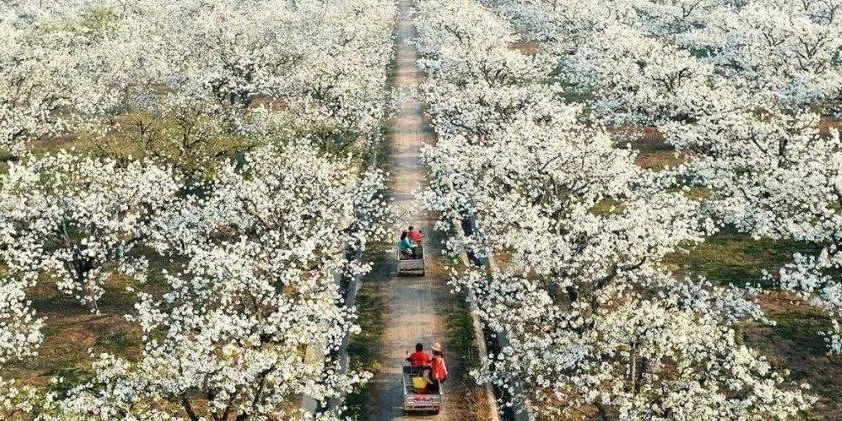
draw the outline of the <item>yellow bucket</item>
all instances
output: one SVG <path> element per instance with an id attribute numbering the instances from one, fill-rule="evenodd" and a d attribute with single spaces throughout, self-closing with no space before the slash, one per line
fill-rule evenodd
<path id="1" fill-rule="evenodd" d="M 422 377 L 412 377 L 412 384 L 413 388 L 417 390 L 421 390 L 426 388 L 427 384 L 426 380 Z"/>

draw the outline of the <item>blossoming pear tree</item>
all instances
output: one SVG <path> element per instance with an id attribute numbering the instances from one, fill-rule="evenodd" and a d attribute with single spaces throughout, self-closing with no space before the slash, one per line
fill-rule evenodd
<path id="1" fill-rule="evenodd" d="M 76 122 L 73 115 L 85 108 L 82 104 L 91 98 L 73 95 L 77 84 L 87 86 L 85 77 L 71 77 L 74 69 L 78 70 L 78 59 L 76 54 L 81 54 L 71 34 L 61 28 L 50 28 L 43 18 L 24 15 L 22 11 L 5 2 L 0 8 L 0 43 L 3 47 L 0 51 L 0 119 L 0 152 L 14 156 L 24 153 L 29 142 L 63 134 Z"/>
<path id="2" fill-rule="evenodd" d="M 322 402 L 339 395 L 366 378 L 365 374 L 343 371 L 329 353 L 339 346 L 347 332 L 355 329 L 353 312 L 344 306 L 334 276 L 346 266 L 344 250 L 350 242 L 380 239 L 385 231 L 380 223 L 386 205 L 382 203 L 363 220 L 355 203 L 360 188 L 383 187 L 381 174 L 359 175 L 347 163 L 322 157 L 313 147 L 297 143 L 285 149 L 261 148 L 248 155 L 244 166 L 224 165 L 207 198 L 200 204 L 208 239 L 185 250 L 190 259 L 181 271 L 163 274 L 169 290 L 161 296 L 140 292 L 136 315 L 131 316 L 145 331 L 143 356 L 136 364 L 110 355 L 102 355 L 95 366 L 97 378 L 70 391 L 68 398 L 56 403 L 57 419 L 71 419 L 75 416 L 116 419 L 208 419 L 231 420 L 299 419 L 302 410 L 295 402 L 303 393 Z M 311 359 L 304 352 L 314 343 L 324 343 L 323 354 Z M 358 226 L 354 239 L 345 233 L 353 225 Z M 335 419 L 339 413 L 324 413 L 322 419 Z"/>
<path id="3" fill-rule="evenodd" d="M 7 277 L 0 280 L 0 332 L 0 365 L 12 359 L 22 359 L 33 355 L 44 338 L 41 329 L 43 325 L 43 319 L 38 318 L 27 299 L 25 293 L 25 288 L 29 286 L 30 282 L 17 278 Z"/>
<path id="4" fill-rule="evenodd" d="M 36 279 L 46 275 L 54 280 L 60 290 L 76 296 L 82 304 L 90 304 L 95 312 L 107 278 L 115 274 L 142 275 L 146 267 L 145 259 L 131 255 L 131 250 L 149 235 L 149 225 L 156 216 L 174 205 L 180 188 L 179 181 L 168 169 L 136 161 L 124 167 L 114 161 L 75 156 L 66 151 L 40 158 L 31 157 L 24 162 L 11 165 L 0 186 L 0 253 L 11 273 L 24 279 Z"/>
<path id="5" fill-rule="evenodd" d="M 839 286 L 833 275 L 838 233 L 838 126 L 832 122 L 839 117 L 842 35 L 838 1 L 785 2 L 765 0 L 742 3 L 685 1 L 675 2 L 612 2 L 615 12 L 580 14 L 566 2 L 530 1 L 502 1 L 497 5 L 523 27 L 538 27 L 529 35 L 546 43 L 561 59 L 568 78 L 585 96 L 599 118 L 616 124 L 636 123 L 653 126 L 680 152 L 686 163 L 688 180 L 711 191 L 705 210 L 719 221 L 757 237 L 813 242 L 824 246 L 819 256 L 794 256 L 793 263 L 780 273 L 780 285 L 828 312 L 836 320 L 827 340 L 832 351 L 838 351 Z M 624 35 L 607 42 L 614 30 Z"/>
<path id="6" fill-rule="evenodd" d="M 80 381 L 67 392 L 0 379 L 0 418 L 19 420 L 195 420 L 340 419 L 341 408 L 328 409 L 325 404 L 367 378 L 368 374 L 343 371 L 335 352 L 355 326 L 355 309 L 346 303 L 339 277 L 362 275 L 369 267 L 356 259 L 356 252 L 383 238 L 390 215 L 385 197 L 385 176 L 362 159 L 375 153 L 392 94 L 386 83 L 392 52 L 396 4 L 388 0 L 346 2 L 263 0 L 253 2 L 78 0 L 50 2 L 26 1 L 0 4 L 0 69 L 0 148 L 13 155 L 0 181 L 0 362 L 33 358 L 43 338 L 44 322 L 31 308 L 27 295 L 35 283 L 50 280 L 95 310 L 108 282 L 118 276 L 137 296 L 137 305 L 127 318 L 143 332 L 141 354 L 133 357 L 104 353 L 94 358 L 92 379 Z M 35 141 L 79 143 L 81 148 L 42 153 Z M 300 406 L 302 394 L 322 403 L 313 414 Z"/>
<path id="7" fill-rule="evenodd" d="M 498 16 L 471 0 L 455 2 L 424 1 L 416 18 L 423 66 L 430 76 L 424 91 L 438 139 L 424 154 L 433 174 L 426 201 L 442 215 L 440 225 L 454 231 L 463 228 L 451 221 L 472 220 L 466 233 L 449 239 L 454 251 L 467 251 L 476 256 L 504 256 L 500 265 L 467 267 L 452 282 L 475 300 L 481 318 L 492 330 L 504 333 L 509 341 L 478 376 L 507 390 L 514 401 L 545 417 L 593 417 L 597 419 L 667 419 L 685 415 L 690 419 L 786 419 L 806 407 L 813 401 L 753 350 L 737 345 L 738 337 L 731 324 L 739 318 L 764 319 L 748 290 L 715 287 L 701 280 L 676 278 L 661 265 L 663 256 L 704 240 L 714 227 L 701 211 L 701 204 L 686 197 L 676 185 L 676 171 L 654 172 L 636 166 L 633 151 L 616 146 L 608 131 L 588 121 L 580 106 L 564 103 L 564 88 L 547 81 L 555 66 L 540 55 L 530 56 L 509 47 L 517 41 L 514 29 Z M 658 63 L 656 54 L 670 51 L 653 43 L 653 69 L 637 85 L 646 88 L 659 79 L 676 88 L 669 96 L 640 95 L 608 104 L 627 80 L 605 85 L 606 108 L 594 113 L 609 119 L 625 111 L 635 119 L 687 120 L 685 115 L 662 116 L 681 95 L 684 72 L 672 63 Z M 619 36 L 600 46 L 617 52 L 626 47 Z M 582 67 L 594 61 L 579 57 Z M 628 69 L 641 69 L 630 59 Z"/>

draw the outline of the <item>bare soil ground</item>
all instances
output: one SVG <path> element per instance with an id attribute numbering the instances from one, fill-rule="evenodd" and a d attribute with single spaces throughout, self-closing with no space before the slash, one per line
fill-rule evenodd
<path id="1" fill-rule="evenodd" d="M 93 314 L 88 306 L 83 306 L 72 297 L 58 290 L 52 282 L 44 281 L 26 291 L 38 316 L 45 318 L 44 334 L 45 339 L 36 357 L 22 361 L 14 361 L 3 366 L 0 375 L 17 380 L 23 384 L 38 386 L 49 386 L 52 378 L 59 377 L 64 381 L 56 387 L 60 393 L 92 377 L 92 355 L 107 352 L 131 359 L 139 355 L 141 331 L 137 325 L 128 322 L 123 315 L 132 312 L 134 297 L 125 291 L 125 282 L 112 277 L 106 285 L 106 291 L 99 302 L 101 314 Z"/>

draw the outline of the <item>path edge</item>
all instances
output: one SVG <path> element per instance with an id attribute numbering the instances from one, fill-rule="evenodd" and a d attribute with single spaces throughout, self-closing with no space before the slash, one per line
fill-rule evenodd
<path id="1" fill-rule="evenodd" d="M 474 331 L 473 338 L 474 345 L 477 347 L 481 363 L 483 367 L 488 367 L 490 364 L 488 351 L 485 339 L 485 335 L 481 320 L 478 315 L 478 309 L 475 297 L 473 291 L 469 291 L 466 300 L 469 307 Z M 490 410 L 489 416 L 491 421 L 501 421 L 500 413 L 492 384 L 486 381 L 483 386 Z M 466 267 L 471 265 L 470 261 L 466 253 L 459 253 L 459 258 L 462 264 Z M 454 229 L 452 234 L 458 237 L 464 236 L 458 229 Z M 460 226 L 461 222 L 454 220 L 451 226 L 456 227 Z"/>

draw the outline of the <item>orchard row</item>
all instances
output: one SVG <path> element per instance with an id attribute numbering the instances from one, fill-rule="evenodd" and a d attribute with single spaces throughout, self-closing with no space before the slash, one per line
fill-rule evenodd
<path id="1" fill-rule="evenodd" d="M 741 285 L 717 286 L 702 278 L 676 274 L 663 262 L 666 255 L 687 251 L 727 224 L 758 237 L 816 242 L 826 246 L 819 257 L 796 256 L 780 275 L 779 284 L 834 317 L 840 317 L 842 287 L 833 274 L 839 263 L 841 176 L 838 119 L 842 110 L 842 4 L 837 1 L 602 1 L 500 0 L 481 5 L 472 0 L 420 1 L 418 44 L 429 79 L 423 90 L 439 141 L 424 154 L 433 174 L 427 202 L 441 215 L 440 226 L 456 233 L 449 242 L 454 252 L 468 251 L 478 263 L 462 271 L 453 283 L 475 301 L 485 325 L 506 335 L 509 342 L 478 377 L 508 390 L 515 403 L 546 419 L 655 420 L 786 420 L 810 408 L 815 398 L 742 341 L 737 326 L 744 322 L 770 323 L 754 299 L 756 288 Z M 652 129 L 678 150 L 680 166 L 658 170 L 640 168 L 628 143 Z M 831 352 L 840 352 L 839 323 L 826 336 Z M 523 36 L 538 41 L 537 52 L 522 47 Z"/>
<path id="2" fill-rule="evenodd" d="M 204 1 L 104 1 L 70 0 L 55 2 L 3 2 L 0 11 L 0 144 L 8 164 L 0 181 L 0 372 L 0 418 L 11 420 L 269 420 L 340 417 L 338 410 L 312 414 L 301 408 L 302 395 L 324 403 L 347 392 L 368 374 L 343 371 L 334 353 L 349 332 L 356 331 L 354 310 L 344 304 L 336 274 L 359 275 L 369 268 L 345 257 L 384 236 L 388 216 L 384 174 L 369 164 L 378 145 L 382 121 L 387 117 L 391 95 L 386 83 L 396 9 L 392 1 L 371 0 L 340 2 L 314 0 Z M 126 319 L 142 333 L 139 355 L 93 354 L 92 377 L 71 384 L 37 385 L 6 376 L 3 367 L 36 357 L 51 322 L 33 310 L 28 294 L 47 282 L 99 315 L 104 292 L 123 285 L 136 302 Z"/>

